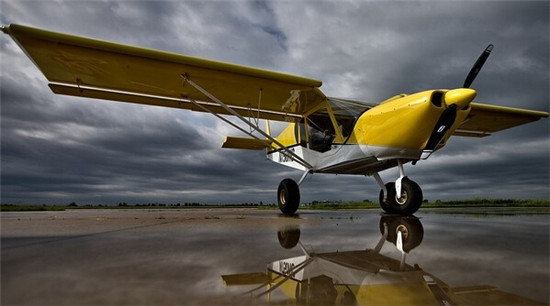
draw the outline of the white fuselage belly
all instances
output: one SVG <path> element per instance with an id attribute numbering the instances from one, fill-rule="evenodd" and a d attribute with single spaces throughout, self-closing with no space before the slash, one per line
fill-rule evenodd
<path id="1" fill-rule="evenodd" d="M 309 163 L 312 167 L 311 171 L 321 173 L 348 174 L 354 174 L 367 175 L 393 167 L 397 165 L 396 159 L 407 160 L 418 160 L 423 151 L 419 150 L 354 144 L 345 144 L 343 145 L 333 145 L 331 150 L 322 153 L 298 145 L 288 148 L 294 153 Z M 275 151 L 267 154 L 268 158 L 275 162 L 286 166 L 305 171 L 306 167 L 287 155 L 283 154 L 279 151 Z"/>

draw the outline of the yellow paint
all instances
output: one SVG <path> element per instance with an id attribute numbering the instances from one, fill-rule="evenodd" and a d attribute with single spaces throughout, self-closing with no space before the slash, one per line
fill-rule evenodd
<path id="1" fill-rule="evenodd" d="M 431 94 L 435 91 L 432 90 L 394 99 L 371 109 L 364 113 L 358 120 L 355 126 L 350 142 L 364 145 L 385 146 L 412 149 L 422 149 L 426 144 L 436 123 L 445 107 L 437 107 L 430 103 Z"/>
<path id="2" fill-rule="evenodd" d="M 359 118 L 347 143 L 352 144 L 378 146 L 421 150 L 425 147 L 436 124 L 446 107 L 444 103 L 439 107 L 431 103 L 431 96 L 436 90 L 431 90 L 409 95 L 401 95 L 388 99 L 382 104 L 367 111 Z M 290 124 L 276 139 L 284 145 L 294 145 L 300 142 L 296 139 L 295 124 Z M 456 120 L 440 146 L 443 146 L 454 130 L 460 126 L 470 112 L 470 108 L 464 110 L 458 109 Z M 337 124 L 329 106 L 325 104 L 333 125 Z M 341 143 L 345 140 L 337 128 L 336 143 Z M 445 92 L 447 90 L 437 90 Z"/>
<path id="3" fill-rule="evenodd" d="M 223 143 L 222 148 L 244 149 L 253 150 L 262 150 L 271 147 L 271 141 L 265 138 L 264 141 L 259 141 L 258 139 L 247 137 L 237 137 L 227 136 Z"/>
<path id="4" fill-rule="evenodd" d="M 294 145 L 298 143 L 298 139 L 297 141 L 296 136 L 295 130 L 296 124 L 294 123 L 290 123 L 275 139 L 280 143 L 285 146 L 290 146 Z M 275 144 L 272 145 L 277 148 L 279 147 L 279 146 Z"/>
<path id="5" fill-rule="evenodd" d="M 416 283 L 392 284 L 383 285 L 361 286 L 356 297 L 357 301 L 363 305 L 439 305 L 437 301 L 425 283 L 420 282 Z"/>
<path id="6" fill-rule="evenodd" d="M 299 284 L 300 283 L 295 280 L 291 278 L 290 278 L 277 288 L 285 295 L 290 298 L 295 299 L 296 295 L 296 290 Z M 283 276 L 277 273 L 270 270 L 269 269 L 267 274 L 268 276 L 272 281 L 268 289 L 272 286 L 282 281 L 286 276 Z"/>
<path id="7" fill-rule="evenodd" d="M 52 32 L 13 24 L 2 29 L 10 35 L 33 61 L 49 81 L 77 86 L 86 86 L 106 90 L 114 90 L 127 93 L 135 93 L 170 98 L 166 100 L 157 100 L 156 104 L 174 108 L 178 103 L 177 99 L 191 99 L 199 101 L 209 101 L 204 95 L 183 81 L 182 74 L 195 82 L 228 105 L 254 111 L 263 110 L 257 113 L 260 118 L 277 119 L 265 112 L 284 112 L 281 105 L 291 96 L 291 92 L 296 92 L 299 102 L 293 110 L 285 112 L 292 115 L 300 115 L 324 102 L 325 96 L 318 88 L 323 84 L 318 80 L 245 66 L 171 53 L 119 44 L 87 38 Z M 111 91 L 103 92 L 103 98 L 117 101 L 132 102 L 126 97 Z M 87 91 L 68 91 L 63 93 L 84 96 L 91 94 L 94 98 L 95 92 Z M 279 116 L 279 120 L 284 121 L 285 117 Z"/>

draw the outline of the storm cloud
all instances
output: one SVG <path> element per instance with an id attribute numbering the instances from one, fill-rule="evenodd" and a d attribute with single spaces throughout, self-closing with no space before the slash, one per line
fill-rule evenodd
<path id="1" fill-rule="evenodd" d="M 547 111 L 549 107 L 549 3 L 544 1 L 417 2 L 323 1 L 2 1 L 0 17 L 2 24 L 17 23 L 49 30 L 306 76 L 323 80 L 322 90 L 326 95 L 378 102 L 401 92 L 410 93 L 427 89 L 460 87 L 469 70 L 483 49 L 491 42 L 496 47 L 472 87 L 478 91 L 477 102 Z M 167 203 L 199 202 L 204 203 L 274 203 L 277 184 L 285 177 L 299 178 L 301 173 L 268 161 L 262 152 L 220 149 L 223 137 L 239 133 L 210 115 L 162 108 L 55 95 L 48 89 L 46 79 L 7 35 L 0 35 L 1 52 L 1 203 L 64 204 L 72 202 L 101 204 L 162 202 Z M 423 187 L 425 198 L 432 200 L 478 197 L 549 199 L 549 126 L 547 118 L 537 122 L 478 139 L 454 137 L 445 148 L 415 166 L 406 166 L 406 173 Z M 302 185 L 302 200 L 377 200 L 379 189 L 371 177 L 315 174 Z M 383 179 L 393 180 L 398 176 L 397 169 L 382 172 Z"/>

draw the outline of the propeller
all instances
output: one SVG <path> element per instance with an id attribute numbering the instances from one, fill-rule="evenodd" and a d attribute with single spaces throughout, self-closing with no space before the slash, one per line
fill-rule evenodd
<path id="1" fill-rule="evenodd" d="M 491 52 L 493 48 L 493 44 L 489 44 L 474 64 L 466 78 L 463 87 L 447 91 L 444 95 L 444 100 L 447 107 L 440 116 L 423 151 L 421 159 L 426 159 L 434 152 L 456 120 L 458 110 L 467 108 L 476 95 L 476 91 L 472 89 L 469 89 L 472 83 L 476 78 Z"/>
<path id="2" fill-rule="evenodd" d="M 479 57 L 471 69 L 464 82 L 463 88 L 470 88 L 471 85 L 473 81 L 474 81 L 485 62 L 490 54 L 493 48 L 493 44 L 489 44 L 484 51 Z"/>

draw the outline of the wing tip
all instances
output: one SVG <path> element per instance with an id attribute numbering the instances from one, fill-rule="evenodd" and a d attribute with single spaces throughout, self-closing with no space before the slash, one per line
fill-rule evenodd
<path id="1" fill-rule="evenodd" d="M 9 35 L 10 34 L 9 27 L 11 26 L 7 25 L 1 25 L 0 28 L 0 30 L 4 33 Z"/>

